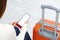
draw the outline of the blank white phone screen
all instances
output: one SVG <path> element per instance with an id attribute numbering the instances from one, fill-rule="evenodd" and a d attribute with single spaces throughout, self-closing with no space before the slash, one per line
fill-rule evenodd
<path id="1" fill-rule="evenodd" d="M 29 14 L 25 14 L 20 20 L 18 23 L 19 25 L 23 26 L 26 21 L 30 18 L 30 15 Z"/>

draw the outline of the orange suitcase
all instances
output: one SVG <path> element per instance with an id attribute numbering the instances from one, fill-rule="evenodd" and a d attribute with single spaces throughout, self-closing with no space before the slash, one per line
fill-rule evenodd
<path id="1" fill-rule="evenodd" d="M 60 40 L 60 27 L 59 29 L 60 23 L 58 23 L 58 19 L 60 10 L 51 6 L 45 5 L 41 5 L 42 11 L 42 20 L 39 21 L 41 22 L 38 22 L 35 26 L 33 30 L 33 40 Z M 44 19 L 44 9 L 46 8 L 51 9 L 56 11 L 57 15 L 56 13 L 56 22 L 50 20 Z"/>

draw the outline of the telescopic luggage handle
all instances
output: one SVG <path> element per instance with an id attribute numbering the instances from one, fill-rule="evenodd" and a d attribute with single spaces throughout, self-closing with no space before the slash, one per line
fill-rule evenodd
<path id="1" fill-rule="evenodd" d="M 55 38 L 57 32 L 56 31 L 56 30 L 58 26 L 58 20 L 60 9 L 54 7 L 49 5 L 41 5 L 42 11 L 42 32 L 44 32 L 43 28 L 44 30 L 44 11 L 46 8 L 49 9 L 53 10 L 57 13 L 56 15 L 56 19 L 55 22 L 56 20 L 55 26 L 54 37 Z"/>
<path id="2" fill-rule="evenodd" d="M 43 9 L 47 8 L 53 10 L 54 10 L 59 13 L 60 11 L 60 9 L 54 7 L 49 5 L 41 5 L 42 10 Z"/>

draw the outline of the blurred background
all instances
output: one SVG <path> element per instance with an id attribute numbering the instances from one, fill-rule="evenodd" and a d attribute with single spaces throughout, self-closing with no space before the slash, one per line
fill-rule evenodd
<path id="1" fill-rule="evenodd" d="M 35 24 L 41 19 L 41 15 L 42 15 L 42 9 L 41 9 L 41 5 L 45 4 L 45 5 L 51 5 L 55 7 L 60 9 L 60 0 L 7 0 L 7 5 L 4 16 L 2 17 L 2 19 L 0 20 L 0 23 L 2 23 L 2 24 L 7 24 L 8 23 L 8 24 L 12 22 L 15 22 L 16 21 L 17 22 L 24 14 L 27 13 L 31 15 L 31 17 L 29 21 L 29 26 L 27 30 L 28 30 L 29 33 L 31 38 L 32 38 L 33 30 Z M 55 11 L 49 9 L 46 9 L 46 11 L 45 11 L 45 19 L 49 19 L 49 20 L 52 20 L 55 21 L 55 16 L 56 16 L 56 14 Z M 59 16 L 59 20 L 60 20 L 60 16 Z M 59 22 L 60 22 L 60 21 Z"/>

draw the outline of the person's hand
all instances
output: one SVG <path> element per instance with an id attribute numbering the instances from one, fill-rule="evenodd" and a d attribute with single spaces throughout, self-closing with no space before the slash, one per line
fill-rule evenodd
<path id="1" fill-rule="evenodd" d="M 12 22 L 14 23 L 10 23 L 15 27 L 17 27 L 21 28 L 22 26 L 17 23 L 19 22 Z"/>
<path id="2" fill-rule="evenodd" d="M 14 27 L 17 26 L 17 24 L 16 26 L 17 22 L 13 22 L 11 23 Z"/>
<path id="3" fill-rule="evenodd" d="M 13 22 L 11 23 L 14 27 L 18 27 L 21 28 L 22 26 L 17 23 L 19 22 Z M 24 25 L 26 24 L 29 25 L 29 20 L 27 20 Z"/>

